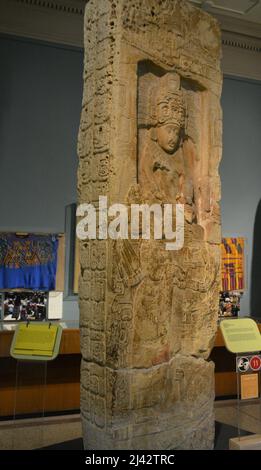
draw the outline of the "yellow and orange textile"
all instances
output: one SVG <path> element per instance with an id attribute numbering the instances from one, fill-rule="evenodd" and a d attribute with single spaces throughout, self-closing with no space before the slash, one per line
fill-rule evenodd
<path id="1" fill-rule="evenodd" d="M 243 291 L 245 287 L 244 274 L 244 250 L 245 242 L 244 238 L 238 237 L 240 238 L 222 238 L 221 251 L 221 262 L 222 284 L 221 291 Z"/>

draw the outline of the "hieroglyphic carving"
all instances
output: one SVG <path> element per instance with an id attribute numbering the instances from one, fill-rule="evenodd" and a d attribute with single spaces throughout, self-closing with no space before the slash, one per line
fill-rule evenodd
<path id="1" fill-rule="evenodd" d="M 80 293 L 82 368 L 82 410 L 85 447 L 92 449 L 189 449 L 212 448 L 214 427 L 213 410 L 213 365 L 207 361 L 215 335 L 218 310 L 220 219 L 219 205 L 220 187 L 218 168 L 221 156 L 221 129 L 222 117 L 219 104 L 221 89 L 220 56 L 220 35 L 217 23 L 204 12 L 192 6 L 184 0 L 88 0 L 85 19 L 85 60 L 83 105 L 78 147 L 79 161 L 79 202 L 91 202 L 97 207 L 99 195 L 108 196 L 108 203 L 182 203 L 185 207 L 185 248 L 176 252 L 166 251 L 164 240 L 103 240 L 82 242 L 80 249 L 81 268 Z"/>
<path id="2" fill-rule="evenodd" d="M 105 369 L 95 364 L 83 361 L 81 373 L 83 378 L 82 385 L 81 404 L 82 412 L 91 423 L 102 429 L 105 425 L 105 415 L 106 417 L 105 408 L 106 404 L 105 399 L 106 390 L 105 375 Z"/>

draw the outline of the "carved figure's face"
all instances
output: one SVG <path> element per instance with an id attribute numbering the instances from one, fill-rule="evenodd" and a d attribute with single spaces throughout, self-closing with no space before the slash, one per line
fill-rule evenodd
<path id="1" fill-rule="evenodd" d="M 161 126 L 156 128 L 156 133 L 157 141 L 160 147 L 168 153 L 170 154 L 174 153 L 177 148 L 179 142 L 180 134 L 180 128 L 176 126 L 173 124 L 167 124 L 163 126 Z"/>

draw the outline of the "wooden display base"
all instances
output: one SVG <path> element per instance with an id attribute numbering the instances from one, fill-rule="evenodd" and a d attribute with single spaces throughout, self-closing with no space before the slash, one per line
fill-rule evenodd
<path id="1" fill-rule="evenodd" d="M 261 450 L 261 435 L 259 434 L 255 434 L 248 436 L 244 436 L 240 438 L 233 438 L 229 440 L 229 450 Z"/>

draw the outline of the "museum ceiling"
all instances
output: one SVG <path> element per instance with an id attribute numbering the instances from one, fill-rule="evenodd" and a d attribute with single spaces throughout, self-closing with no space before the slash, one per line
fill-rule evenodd
<path id="1" fill-rule="evenodd" d="M 261 0 L 189 0 L 190 2 L 195 4 L 199 7 L 216 15 L 222 15 L 239 19 L 243 21 L 251 22 L 261 24 Z M 17 4 L 18 7 L 22 5 L 27 7 L 27 9 L 31 7 L 36 8 L 43 8 L 53 10 L 53 12 L 57 12 L 83 15 L 84 10 L 84 6 L 89 0 L 1 0 L 1 5 L 10 4 Z"/>
<path id="2" fill-rule="evenodd" d="M 261 24 L 261 0 L 191 0 L 191 2 L 197 5 L 203 9 L 210 12 L 215 15 L 223 15 L 234 18 L 237 18 L 243 21 L 246 21 Z"/>
<path id="3" fill-rule="evenodd" d="M 88 0 L 0 0 L 0 33 L 14 36 L 40 40 L 50 43 L 79 47 L 83 47 L 83 25 L 84 7 Z M 261 80 L 261 63 L 260 59 L 261 47 L 261 0 L 190 0 L 194 5 L 207 11 L 216 17 L 220 24 L 222 31 L 223 55 L 223 69 L 224 73 Z"/>

